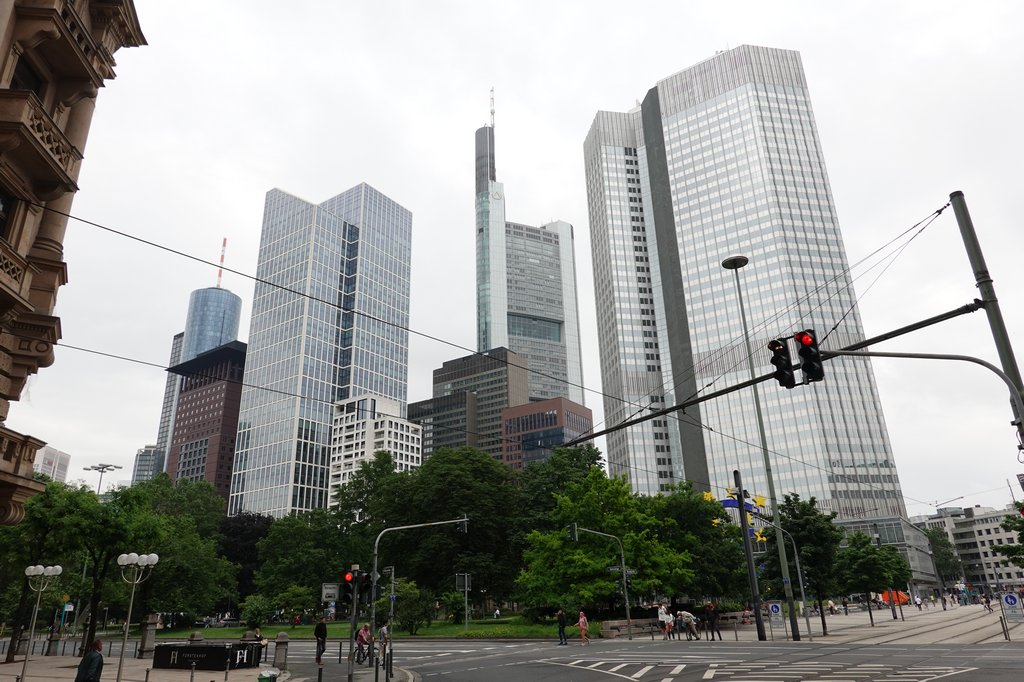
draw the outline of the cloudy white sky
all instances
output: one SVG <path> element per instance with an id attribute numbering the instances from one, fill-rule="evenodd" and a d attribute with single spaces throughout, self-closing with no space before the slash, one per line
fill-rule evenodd
<path id="1" fill-rule="evenodd" d="M 488 121 L 488 90 L 496 88 L 497 171 L 506 188 L 509 219 L 535 224 L 558 218 L 575 224 L 586 386 L 600 389 L 582 144 L 596 110 L 629 110 L 660 78 L 745 42 L 801 52 L 850 262 L 855 263 L 937 208 L 958 188 L 965 192 L 1017 352 L 1024 354 L 1024 289 L 1018 264 L 1024 251 L 1020 182 L 1023 59 L 1019 44 L 1024 5 L 1016 2 L 569 2 L 349 2 L 321 0 L 135 0 L 149 46 L 118 52 L 118 78 L 101 91 L 73 212 L 78 216 L 215 262 L 226 236 L 228 266 L 255 274 L 264 193 L 275 186 L 318 203 L 364 180 L 414 212 L 411 327 L 469 348 L 475 345 L 473 132 Z M 909 513 L 929 513 L 935 503 L 965 495 L 954 504 L 1003 505 L 1022 490 L 1006 391 L 999 379 L 977 366 L 917 360 L 875 360 L 874 365 Z M 217 270 L 84 224 L 70 223 L 65 246 L 70 280 L 58 300 L 65 344 L 166 365 L 172 336 L 183 329 L 190 291 L 215 284 Z M 55 365 L 31 379 L 20 403 L 13 404 L 8 424 L 73 455 L 73 475 L 95 483 L 80 467 L 103 462 L 124 465 L 103 484 L 128 478 L 135 450 L 156 440 L 164 371 L 60 347 Z M 974 281 L 953 216 L 948 211 L 914 242 L 869 291 L 870 273 L 856 283 L 869 336 L 960 306 L 976 297 Z M 965 353 L 998 362 L 983 312 L 878 346 L 876 350 Z M 429 398 L 431 370 L 462 351 L 412 336 L 409 399 Z M 223 285 L 244 298 L 242 340 L 247 339 L 252 281 L 226 273 Z M 601 399 L 593 392 L 586 401 L 601 420 Z"/>

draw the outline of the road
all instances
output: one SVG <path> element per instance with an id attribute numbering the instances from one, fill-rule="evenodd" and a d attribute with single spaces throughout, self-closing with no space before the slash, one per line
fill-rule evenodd
<path id="1" fill-rule="evenodd" d="M 702 680 L 725 680 L 729 682 L 793 682 L 804 680 L 819 682 L 923 682 L 954 677 L 961 682 L 1018 682 L 1024 678 L 1024 646 L 1015 643 L 980 645 L 833 645 L 829 643 L 767 642 L 763 643 L 595 640 L 591 645 L 560 647 L 552 643 L 464 642 L 416 642 L 397 654 L 402 667 L 418 672 L 425 682 L 483 682 L 491 680 L 535 682 L 610 682 L 615 679 L 649 682 L 686 682 Z"/>

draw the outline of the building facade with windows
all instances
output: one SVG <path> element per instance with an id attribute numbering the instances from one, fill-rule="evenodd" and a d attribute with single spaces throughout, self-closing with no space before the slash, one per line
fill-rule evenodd
<path id="1" fill-rule="evenodd" d="M 421 451 L 421 426 L 400 417 L 401 406 L 398 401 L 377 396 L 363 395 L 340 402 L 335 406 L 330 461 L 330 481 L 329 506 L 336 504 L 336 498 L 339 487 L 347 485 L 362 463 L 371 461 L 376 453 L 385 451 L 391 454 L 396 471 L 403 472 L 418 468 L 422 462 Z"/>
<path id="2" fill-rule="evenodd" d="M 424 459 L 440 447 L 473 446 L 501 461 L 503 456 L 502 411 L 509 407 L 529 403 L 529 377 L 528 364 L 524 358 L 506 348 L 497 348 L 447 361 L 433 373 L 433 398 L 410 405 L 410 419 L 419 424 L 429 424 L 431 435 L 431 450 L 423 452 Z"/>
<path id="3" fill-rule="evenodd" d="M 83 0 L 56 2 L 0 2 L 0 173 L 0 405 L 0 519 L 0 526 L 18 523 L 24 516 L 24 502 L 45 488 L 32 478 L 35 458 L 44 440 L 15 431 L 7 420 L 11 401 L 18 401 L 29 377 L 55 361 L 53 346 L 61 337 L 60 318 L 54 315 L 58 289 L 68 281 L 62 246 L 99 90 L 116 75 L 114 54 L 121 48 L 146 45 L 132 0 Z"/>
<path id="4" fill-rule="evenodd" d="M 66 482 L 69 470 L 71 458 L 69 454 L 47 445 L 41 448 L 38 452 L 35 463 L 33 468 L 35 472 L 45 474 L 55 481 Z"/>
<path id="5" fill-rule="evenodd" d="M 331 438 L 335 403 L 368 393 L 397 401 L 404 409 L 407 400 L 408 338 L 412 213 L 365 182 L 317 205 L 276 189 L 267 193 L 265 205 L 247 359 L 229 507 L 229 515 L 246 511 L 276 516 L 325 507 L 328 503 Z"/>
<path id="6" fill-rule="evenodd" d="M 132 473 L 131 484 L 132 485 L 151 480 L 155 477 L 158 472 L 163 470 L 157 468 L 157 463 L 162 461 L 163 453 L 159 451 L 156 445 L 147 445 L 138 450 L 134 458 Z"/>
<path id="7" fill-rule="evenodd" d="M 239 341 L 232 341 L 216 348 L 203 352 L 191 359 L 168 369 L 180 379 L 173 433 L 167 453 L 167 471 L 172 480 L 208 481 L 226 501 L 229 495 L 246 358 L 246 344 Z"/>
<path id="8" fill-rule="evenodd" d="M 770 369 L 767 342 L 806 329 L 819 330 L 824 350 L 843 347 L 864 337 L 802 63 L 797 52 L 745 45 L 721 53 L 659 81 L 632 112 L 597 112 L 584 146 L 600 349 L 606 420 L 612 425 L 648 410 L 674 405 L 706 392 L 750 379 L 734 274 L 720 265 L 729 255 L 744 254 L 750 263 L 740 271 L 755 366 Z M 823 512 L 837 511 L 840 519 L 907 516 L 870 362 L 863 358 L 838 358 L 827 362 L 825 381 L 788 390 L 765 382 L 760 389 L 777 495 L 793 492 L 816 497 Z M 752 397 L 748 388 L 608 436 L 609 473 L 628 475 L 636 491 L 654 494 L 685 478 L 702 487 L 720 491 L 732 485 L 732 469 L 739 468 L 750 491 L 768 493 Z"/>
<path id="9" fill-rule="evenodd" d="M 476 130 L 476 242 L 478 351 L 501 347 L 508 348 L 525 359 L 531 369 L 529 391 L 530 398 L 537 400 L 566 396 L 581 405 L 584 401 L 573 226 L 565 221 L 556 221 L 536 227 L 506 220 L 504 185 L 496 180 L 494 140 L 494 125 Z"/>
<path id="10" fill-rule="evenodd" d="M 520 470 L 532 463 L 544 461 L 550 457 L 552 450 L 591 431 L 593 427 L 593 415 L 590 409 L 564 398 L 554 398 L 542 401 L 536 401 L 504 409 L 501 416 L 503 435 L 503 463 L 514 469 Z"/>

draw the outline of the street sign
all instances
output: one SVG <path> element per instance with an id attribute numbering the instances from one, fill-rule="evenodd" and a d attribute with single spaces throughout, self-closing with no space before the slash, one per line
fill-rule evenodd
<path id="1" fill-rule="evenodd" d="M 1017 478 L 1020 485 L 1023 490 L 1024 488 L 1024 474 L 1017 474 Z"/>
<path id="2" fill-rule="evenodd" d="M 1024 605 L 1022 605 L 1022 600 L 1019 595 L 1012 593 L 1007 593 L 1002 595 L 1001 600 L 1001 604 L 1004 616 L 1007 622 L 1024 622 Z"/>
<path id="3" fill-rule="evenodd" d="M 615 566 L 610 566 L 606 569 L 610 572 L 619 572 L 621 569 L 621 567 L 617 565 Z"/>
<path id="4" fill-rule="evenodd" d="M 74 609 L 74 604 L 70 603 L 66 603 L 64 606 L 64 611 L 73 611 Z"/>
<path id="5" fill-rule="evenodd" d="M 339 583 L 322 583 L 321 602 L 330 602 L 338 600 Z"/>
<path id="6" fill-rule="evenodd" d="M 773 627 L 777 625 L 783 625 L 784 623 L 782 605 L 780 601 L 771 601 L 768 606 L 770 620 Z"/>
<path id="7" fill-rule="evenodd" d="M 380 580 L 381 575 L 379 572 L 375 571 L 371 573 L 372 582 L 376 582 Z"/>
<path id="8" fill-rule="evenodd" d="M 390 601 L 394 602 L 395 600 L 396 602 L 396 596 L 395 594 L 391 594 L 389 597 Z"/>

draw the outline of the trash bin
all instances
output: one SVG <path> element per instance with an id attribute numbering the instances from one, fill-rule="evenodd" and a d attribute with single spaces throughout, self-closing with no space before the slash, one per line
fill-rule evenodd
<path id="1" fill-rule="evenodd" d="M 269 669 L 268 670 L 264 670 L 259 673 L 257 678 L 257 682 L 276 682 L 278 675 L 279 674 L 277 670 Z"/>

